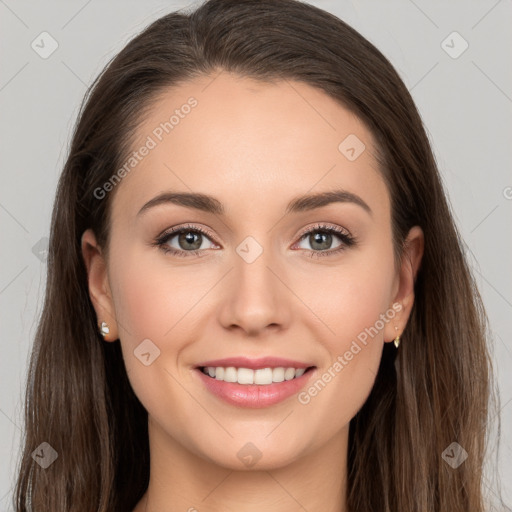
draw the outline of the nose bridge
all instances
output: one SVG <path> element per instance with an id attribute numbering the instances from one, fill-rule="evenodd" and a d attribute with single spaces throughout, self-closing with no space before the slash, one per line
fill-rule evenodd
<path id="1" fill-rule="evenodd" d="M 275 283 L 273 283 L 273 276 L 269 269 L 272 265 L 273 256 L 268 239 L 265 238 L 264 245 L 259 242 L 252 236 L 248 236 L 237 246 L 235 250 L 237 257 L 234 258 L 235 269 L 235 274 L 239 284 L 237 288 L 244 289 L 244 292 L 252 289 L 259 294 L 263 292 L 269 295 L 273 295 L 275 291 Z"/>
<path id="2" fill-rule="evenodd" d="M 231 283 L 221 311 L 221 321 L 225 327 L 236 325 L 247 331 L 256 332 L 270 325 L 277 325 L 284 326 L 288 319 L 286 299 L 283 295 L 283 287 L 271 269 L 277 268 L 269 237 L 260 235 L 257 241 L 256 236 L 248 236 L 236 246 L 233 261 L 234 268 L 230 275 Z"/>

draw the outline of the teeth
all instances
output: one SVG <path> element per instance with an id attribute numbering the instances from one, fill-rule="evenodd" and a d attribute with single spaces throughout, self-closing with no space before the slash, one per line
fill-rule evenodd
<path id="1" fill-rule="evenodd" d="M 255 370 L 247 368 L 223 367 L 206 367 L 202 369 L 202 372 L 217 380 L 222 380 L 226 382 L 236 382 L 240 384 L 247 384 L 268 385 L 272 383 L 277 383 L 294 379 L 303 375 L 307 369 L 303 368 L 297 369 L 290 367 L 265 368 Z"/>
<path id="2" fill-rule="evenodd" d="M 226 382 L 236 382 L 237 380 L 237 372 L 236 368 L 232 367 L 226 367 L 224 371 L 224 376 L 223 380 Z"/>
<path id="3" fill-rule="evenodd" d="M 263 369 L 259 369 L 251 371 L 254 375 L 254 384 L 262 385 L 266 385 L 271 383 L 272 381 L 273 383 L 273 370 L 270 368 L 265 368 Z"/>
<path id="4" fill-rule="evenodd" d="M 295 376 L 295 369 L 293 368 L 287 368 L 284 374 L 285 381 L 286 380 L 292 380 Z"/>
<path id="5" fill-rule="evenodd" d="M 254 382 L 255 378 L 255 372 L 253 370 L 245 368 L 240 368 L 237 370 L 237 382 L 240 384 L 251 384 L 255 383 L 258 384 L 261 382 Z"/>
<path id="6" fill-rule="evenodd" d="M 274 368 L 272 372 L 272 381 L 275 382 L 283 382 L 285 377 L 285 368 L 281 367 L 277 367 L 279 368 Z"/>

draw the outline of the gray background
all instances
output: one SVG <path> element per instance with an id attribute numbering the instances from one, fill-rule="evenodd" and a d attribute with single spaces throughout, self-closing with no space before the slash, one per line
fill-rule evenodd
<path id="1" fill-rule="evenodd" d="M 512 0 L 430 1 L 423 0 L 373 1 L 316 0 L 309 2 L 337 15 L 363 34 L 389 58 L 411 92 L 427 127 L 452 206 L 486 305 L 494 337 L 493 351 L 501 400 L 502 433 L 499 455 L 502 490 L 508 504 L 512 502 L 512 347 L 511 338 L 512 288 L 510 265 L 512 250 L 510 231 L 512 217 L 511 132 L 512 95 L 511 40 Z M 151 21 L 173 10 L 195 4 L 183 1 L 119 1 L 79 0 L 32 2 L 17 0 L 0 0 L 0 144 L 0 223 L 1 227 L 0 304 L 1 324 L 0 391 L 0 511 L 11 510 L 10 500 L 23 426 L 22 403 L 28 357 L 41 308 L 46 276 L 44 253 L 56 183 L 66 156 L 70 135 L 85 89 L 112 56 Z M 45 30 L 59 43 L 56 51 L 44 60 L 30 45 Z M 447 53 L 441 43 L 455 30 L 470 44 L 467 50 L 455 59 Z M 452 54 L 462 48 L 462 40 L 448 39 Z M 488 476 L 488 490 L 493 495 L 499 483 Z"/>

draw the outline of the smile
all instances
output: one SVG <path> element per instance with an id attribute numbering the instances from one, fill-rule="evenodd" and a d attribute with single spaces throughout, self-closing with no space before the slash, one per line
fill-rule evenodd
<path id="1" fill-rule="evenodd" d="M 261 408 L 270 406 L 283 401 L 301 390 L 316 372 L 316 366 L 305 368 L 284 367 L 253 369 L 241 367 L 197 367 L 194 371 L 208 391 L 216 397 L 234 406 L 252 408 Z"/>

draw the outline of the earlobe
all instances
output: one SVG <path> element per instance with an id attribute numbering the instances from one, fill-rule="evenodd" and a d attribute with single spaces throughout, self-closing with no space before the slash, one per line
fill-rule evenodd
<path id="1" fill-rule="evenodd" d="M 115 341 L 118 337 L 115 311 L 108 279 L 107 266 L 93 231 L 88 228 L 83 234 L 81 240 L 81 245 L 82 255 L 87 272 L 87 279 L 90 299 L 96 312 L 97 319 L 98 331 L 103 337 L 105 341 Z"/>
<path id="2" fill-rule="evenodd" d="M 408 321 L 414 302 L 414 286 L 424 252 L 424 235 L 422 229 L 418 226 L 414 226 L 409 232 L 404 244 L 402 262 L 398 277 L 398 289 L 393 302 L 400 304 L 401 307 L 399 312 L 395 317 L 393 321 L 388 324 L 389 328 L 385 332 L 385 341 L 395 341 L 397 336 L 401 336 Z M 401 341 L 399 337 L 398 343 Z"/>

